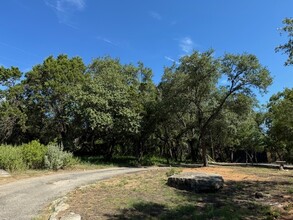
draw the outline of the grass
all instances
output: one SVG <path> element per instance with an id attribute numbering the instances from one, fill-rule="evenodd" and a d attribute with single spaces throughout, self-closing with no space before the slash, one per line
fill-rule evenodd
<path id="1" fill-rule="evenodd" d="M 262 219 L 266 220 L 282 218 L 285 219 L 293 219 L 290 215 L 293 211 L 292 186 L 289 181 L 293 176 L 292 171 L 288 172 L 268 169 L 256 168 L 242 168 L 236 167 L 231 169 L 230 175 L 242 174 L 244 177 L 249 176 L 250 180 L 226 180 L 224 189 L 216 193 L 207 193 L 199 194 L 175 189 L 166 185 L 167 176 L 171 171 L 161 169 L 149 171 L 142 173 L 132 174 L 126 175 L 101 182 L 74 191 L 68 195 L 68 202 L 70 209 L 65 212 L 72 211 L 81 215 L 83 219 L 112 219 L 116 220 L 129 219 L 169 219 L 198 219 L 202 220 L 219 219 L 230 219 L 234 220 L 247 219 Z M 271 196 L 257 200 L 254 196 L 255 192 L 262 192 Z"/>

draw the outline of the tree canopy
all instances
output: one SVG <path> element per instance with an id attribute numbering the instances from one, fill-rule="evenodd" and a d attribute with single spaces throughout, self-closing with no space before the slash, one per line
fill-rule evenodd
<path id="1" fill-rule="evenodd" d="M 86 66 L 80 57 L 70 57 L 62 54 L 56 57 L 51 56 L 24 74 L 16 67 L 6 68 L 0 67 L 1 98 L 0 107 L 0 143 L 17 145 L 38 139 L 42 144 L 56 142 L 77 155 L 100 155 L 109 160 L 116 155 L 127 155 L 136 157 L 138 161 L 154 156 L 164 157 L 168 160 L 200 162 L 207 166 L 209 160 L 232 161 L 258 161 L 258 153 L 269 152 L 276 157 L 291 160 L 292 148 L 292 122 L 290 118 L 292 106 L 292 92 L 289 88 L 271 97 L 267 112 L 258 111 L 257 92 L 264 93 L 272 82 L 269 70 L 261 65 L 256 56 L 251 54 L 226 54 L 221 57 L 215 57 L 213 49 L 203 52 L 195 51 L 191 54 L 182 57 L 179 62 L 165 68 L 161 81 L 156 85 L 152 79 L 152 70 L 140 62 L 133 64 L 124 64 L 119 60 L 107 56 L 94 59 Z"/>

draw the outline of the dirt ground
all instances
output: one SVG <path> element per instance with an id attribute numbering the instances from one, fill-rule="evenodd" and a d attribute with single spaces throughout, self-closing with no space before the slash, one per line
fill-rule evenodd
<path id="1" fill-rule="evenodd" d="M 184 167 L 183 172 L 198 172 L 209 173 L 220 174 L 226 182 L 227 181 L 265 181 L 270 179 L 270 177 L 267 177 L 256 175 L 249 173 L 242 173 L 232 168 L 222 167 L 216 166 L 218 167 L 211 167 L 191 168 L 185 168 Z"/>
<path id="2" fill-rule="evenodd" d="M 232 167 L 232 168 L 216 166 L 209 166 L 211 167 L 189 168 L 184 168 L 181 172 L 202 172 L 207 173 L 220 174 L 223 178 L 225 182 L 225 187 L 229 186 L 231 182 L 240 183 L 243 185 L 248 185 L 252 182 L 264 186 L 258 187 L 259 192 L 269 193 L 269 197 L 262 199 L 267 201 L 260 201 L 263 203 L 272 206 L 272 208 L 276 209 L 282 213 L 280 217 L 274 219 L 293 220 L 293 198 L 292 194 L 293 186 L 293 170 L 285 170 L 271 169 L 271 170 L 263 168 L 237 167 Z M 252 184 L 251 189 L 254 189 L 257 193 L 257 188 Z M 289 191 L 284 189 L 289 186 Z M 276 187 L 271 186 L 275 185 Z"/>

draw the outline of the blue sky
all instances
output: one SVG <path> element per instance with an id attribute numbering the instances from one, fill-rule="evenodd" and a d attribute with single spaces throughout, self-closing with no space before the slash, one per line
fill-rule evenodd
<path id="1" fill-rule="evenodd" d="M 1 2 L 0 13 L 0 64 L 6 67 L 17 66 L 24 72 L 28 71 L 31 67 L 42 62 L 46 57 L 63 53 L 72 56 L 81 56 L 87 65 L 95 58 L 106 55 L 120 58 L 123 63 L 136 63 L 141 60 L 147 66 L 153 69 L 155 82 L 159 82 L 163 71 L 163 67 L 171 65 L 173 61 L 177 61 L 183 55 L 189 54 L 194 50 L 203 51 L 213 48 L 217 57 L 229 52 L 239 54 L 245 52 L 255 54 L 263 65 L 267 67 L 274 78 L 274 82 L 266 96 L 260 98 L 262 103 L 266 102 L 271 95 L 293 85 L 293 67 L 283 67 L 286 56 L 274 52 L 274 48 L 287 40 L 285 36 L 280 36 L 277 28 L 282 27 L 282 20 L 286 17 L 293 17 L 293 0 L 171 0 L 34 0 L 10 0 Z"/>

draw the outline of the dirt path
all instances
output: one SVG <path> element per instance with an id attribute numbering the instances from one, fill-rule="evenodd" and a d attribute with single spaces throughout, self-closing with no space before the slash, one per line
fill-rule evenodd
<path id="1" fill-rule="evenodd" d="M 64 195 L 75 188 L 83 185 L 88 184 L 115 176 L 123 174 L 148 170 L 144 168 L 112 168 L 109 169 L 85 171 L 57 174 L 26 179 L 11 183 L 5 184 L 0 186 L 0 220 L 23 220 L 30 219 L 37 215 L 42 208 L 53 200 Z"/>

